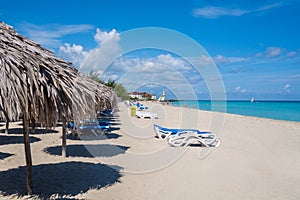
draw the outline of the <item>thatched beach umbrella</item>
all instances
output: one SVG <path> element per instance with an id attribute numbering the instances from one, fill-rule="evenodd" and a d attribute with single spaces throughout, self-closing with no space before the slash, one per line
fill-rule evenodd
<path id="1" fill-rule="evenodd" d="M 76 79 L 76 85 L 85 85 L 81 87 L 86 87 L 90 90 L 94 91 L 95 95 L 95 102 L 96 102 L 94 106 L 96 111 L 101 111 L 104 109 L 113 109 L 117 104 L 117 98 L 115 93 L 111 87 L 106 86 L 91 79 L 84 75 L 80 74 Z"/>
<path id="2" fill-rule="evenodd" d="M 63 148 L 65 151 L 66 138 L 65 123 L 68 119 L 75 118 L 75 115 L 82 118 L 96 111 L 90 105 L 97 105 L 96 98 L 97 94 L 95 90 L 90 89 L 87 84 L 79 81 L 78 76 L 83 77 L 71 64 L 55 57 L 51 52 L 30 40 L 18 34 L 12 27 L 0 21 L 0 118 L 7 120 L 17 120 L 21 115 L 23 122 L 23 128 L 26 164 L 26 173 L 27 193 L 31 194 L 31 172 L 32 164 L 29 137 L 29 121 L 33 124 L 38 121 L 48 128 L 55 126 L 59 118 L 63 120 Z M 111 96 L 111 92 L 106 92 L 107 97 Z M 108 98 L 104 98 L 109 102 L 113 101 Z"/>

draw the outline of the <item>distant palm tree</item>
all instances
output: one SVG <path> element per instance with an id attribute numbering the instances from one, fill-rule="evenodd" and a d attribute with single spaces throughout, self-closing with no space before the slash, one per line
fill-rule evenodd
<path id="1" fill-rule="evenodd" d="M 104 85 L 113 89 L 117 95 L 119 97 L 125 100 L 129 100 L 131 98 L 128 95 L 126 90 L 124 86 L 120 83 L 116 83 L 116 81 L 111 79 L 110 79 L 106 82 L 102 80 L 99 78 L 100 74 L 92 70 L 92 72 L 91 70 L 87 76 L 91 79 L 99 83 L 104 84 Z"/>
<path id="2" fill-rule="evenodd" d="M 110 79 L 104 84 L 109 87 L 114 88 L 116 87 L 116 82 L 113 80 Z"/>

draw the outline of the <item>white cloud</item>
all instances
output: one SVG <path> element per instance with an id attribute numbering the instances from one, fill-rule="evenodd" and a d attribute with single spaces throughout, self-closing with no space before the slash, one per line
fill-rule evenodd
<path id="1" fill-rule="evenodd" d="M 199 83 L 202 79 L 194 74 L 191 75 L 192 66 L 184 60 L 178 57 L 175 57 L 169 54 L 161 54 L 155 57 L 143 58 L 139 58 L 125 57 L 117 60 L 109 69 L 109 74 L 117 73 L 119 74 L 120 82 L 124 83 L 125 87 L 130 91 L 134 91 L 138 88 L 151 83 L 155 83 L 170 89 L 179 96 L 187 96 L 194 93 L 191 89 L 193 84 Z M 124 69 L 119 71 L 118 69 Z"/>
<path id="2" fill-rule="evenodd" d="M 158 63 L 154 63 L 153 60 L 154 59 L 145 59 L 143 60 L 138 60 L 137 64 L 136 64 L 132 66 L 132 70 L 134 67 L 135 72 L 140 73 L 154 74 L 159 73 L 165 68 L 164 66 Z"/>
<path id="3" fill-rule="evenodd" d="M 143 58 L 121 58 L 115 61 L 111 67 L 110 65 L 110 69 L 113 71 L 117 71 L 116 66 L 124 70 L 118 71 L 121 72 L 126 73 L 126 71 L 133 70 L 134 68 L 135 72 L 154 74 L 157 73 L 161 75 L 162 71 L 168 69 L 168 71 L 177 71 L 184 74 L 191 71 L 193 68 L 189 63 L 182 59 L 178 57 L 173 57 L 172 55 L 168 54 L 161 54 L 155 57 Z"/>
<path id="4" fill-rule="evenodd" d="M 217 55 L 214 59 L 214 61 L 218 64 L 224 63 L 228 63 L 229 61 L 229 59 L 228 58 L 223 56 L 219 54 L 220 55 Z"/>
<path id="5" fill-rule="evenodd" d="M 240 91 L 241 87 L 239 86 L 238 85 L 235 89 L 235 91 Z"/>
<path id="6" fill-rule="evenodd" d="M 270 4 L 265 6 L 260 7 L 254 10 L 255 11 L 264 11 L 278 7 L 282 6 L 282 3 L 281 2 L 277 2 L 277 3 Z"/>
<path id="7" fill-rule="evenodd" d="M 244 93 L 246 92 L 246 89 L 243 89 L 239 92 Z"/>
<path id="8" fill-rule="evenodd" d="M 288 93 L 290 93 L 290 84 L 285 84 L 284 89 L 283 87 L 284 91 L 286 91 Z"/>
<path id="9" fill-rule="evenodd" d="M 97 44 L 101 44 L 112 41 L 119 41 L 120 39 L 120 34 L 114 29 L 109 32 L 103 31 L 100 30 L 102 29 L 97 28 L 96 32 L 96 36 L 95 34 L 94 39 L 99 43 Z"/>
<path id="10" fill-rule="evenodd" d="M 220 55 L 218 55 L 212 59 L 216 62 L 215 63 L 219 65 L 220 64 L 238 63 L 247 61 L 248 60 L 250 59 L 243 57 L 228 57 L 218 54 Z"/>
<path id="11" fill-rule="evenodd" d="M 259 58 L 262 57 L 263 57 L 264 54 L 261 52 L 260 52 L 255 55 L 255 56 Z"/>
<path id="12" fill-rule="evenodd" d="M 110 78 L 123 83 L 126 88 L 130 91 L 132 91 L 147 84 L 152 83 L 168 88 L 179 96 L 185 96 L 192 99 L 189 95 L 194 95 L 193 85 L 199 85 L 200 82 L 204 83 L 203 79 L 191 64 L 184 59 L 180 57 L 174 56 L 168 53 L 163 53 L 153 57 L 135 57 L 135 53 L 131 54 L 127 54 L 121 57 L 121 48 L 120 44 L 121 36 L 116 30 L 106 31 L 97 28 L 94 38 L 98 45 L 94 48 L 87 51 L 81 45 L 75 44 L 65 44 L 59 48 L 59 53 L 79 67 L 79 70 L 84 73 L 88 73 L 92 70 L 100 74 L 101 78 L 105 80 Z M 201 56 L 201 57 L 194 59 L 193 62 L 196 60 L 201 66 L 205 64 L 212 64 L 213 62 L 211 58 L 207 56 Z"/>
<path id="13" fill-rule="evenodd" d="M 213 58 L 209 57 L 211 56 L 203 55 L 199 56 L 201 57 L 192 57 L 188 58 L 188 61 L 192 63 L 190 64 L 196 65 L 194 66 L 205 67 L 209 67 L 214 66 L 215 63 L 214 62 Z"/>
<path id="14" fill-rule="evenodd" d="M 80 45 L 76 44 L 71 44 L 73 45 L 67 43 L 59 47 L 59 53 L 58 51 L 59 56 L 73 63 L 75 67 L 79 68 L 80 71 L 84 73 L 88 73 L 92 70 L 100 74 L 101 76 L 106 69 L 120 54 L 121 48 L 119 44 L 120 38 L 120 34 L 114 29 L 110 31 L 103 31 L 98 28 L 94 36 L 94 40 L 98 43 L 97 47 L 87 51 Z M 115 78 L 117 77 L 111 74 L 106 76 L 109 78 Z"/>
<path id="15" fill-rule="evenodd" d="M 184 60 L 180 58 L 176 58 L 172 56 L 169 54 L 159 54 L 161 55 L 157 56 L 157 62 L 163 65 L 165 65 L 178 70 L 191 70 L 192 67 L 185 61 Z"/>
<path id="16" fill-rule="evenodd" d="M 81 45 L 77 45 L 75 44 L 71 45 L 67 43 L 63 44 L 65 45 L 59 47 L 59 53 L 58 51 L 59 56 L 68 61 L 72 62 L 72 63 L 75 67 L 79 67 L 86 56 L 87 56 L 88 52 L 84 51 L 82 46 Z"/>
<path id="17" fill-rule="evenodd" d="M 240 87 L 240 86 L 236 86 L 238 87 L 235 87 L 234 91 L 237 92 L 241 93 L 245 93 L 247 90 L 243 88 Z"/>
<path id="18" fill-rule="evenodd" d="M 290 51 L 292 52 L 287 53 L 287 57 L 291 58 L 296 56 L 297 54 L 298 53 L 294 51 Z"/>
<path id="19" fill-rule="evenodd" d="M 99 30 L 98 28 L 97 31 L 94 37 L 95 41 L 98 43 L 98 47 L 91 50 L 88 53 L 83 61 L 80 66 L 80 70 L 85 73 L 87 73 L 92 70 L 95 71 L 104 71 L 119 55 L 120 57 L 121 48 L 119 43 L 120 39 L 120 33 L 119 33 L 114 29 L 109 32 Z"/>
<path id="20" fill-rule="evenodd" d="M 248 61 L 249 59 L 250 58 L 242 57 L 228 57 L 228 61 L 229 59 L 230 63 L 234 63 Z"/>
<path id="21" fill-rule="evenodd" d="M 193 15 L 194 17 L 198 17 L 211 18 L 211 19 L 220 17 L 221 16 L 240 16 L 250 12 L 251 11 L 239 9 L 230 9 L 222 7 L 207 6 L 209 7 L 198 8 L 193 10 Z"/>
<path id="22" fill-rule="evenodd" d="M 271 58 L 280 56 L 283 50 L 284 49 L 282 49 L 279 47 L 268 47 L 266 50 L 266 56 L 267 58 Z"/>
<path id="23" fill-rule="evenodd" d="M 161 54 L 155 57 L 148 58 L 120 57 L 114 61 L 110 66 L 108 60 L 112 61 L 118 54 L 121 47 L 119 46 L 120 36 L 116 31 L 104 32 L 99 29 L 94 37 L 99 44 L 99 46 L 87 52 L 79 45 L 74 45 L 66 44 L 60 47 L 60 53 L 63 53 L 71 58 L 72 62 L 81 63 L 80 71 L 87 73 L 92 70 L 102 74 L 101 78 L 105 80 L 109 78 L 125 83 L 125 87 L 129 90 L 134 90 L 138 87 L 146 84 L 152 82 L 162 85 L 171 89 L 178 94 L 182 95 L 187 92 L 185 88 L 191 87 L 189 80 L 191 78 L 196 81 L 195 76 L 191 77 L 187 76 L 192 67 L 188 62 L 178 57 L 174 57 L 169 54 Z M 109 66 L 106 70 L 104 66 Z"/>
<path id="24" fill-rule="evenodd" d="M 25 35 L 36 42 L 44 46 L 51 47 L 56 47 L 62 45 L 61 38 L 62 36 L 73 34 L 86 32 L 91 30 L 94 28 L 93 26 L 88 24 L 70 25 L 63 25 L 53 24 L 41 25 L 43 26 L 27 23 L 23 23 L 20 27 L 22 28 L 20 28 Z"/>
<path id="25" fill-rule="evenodd" d="M 265 6 L 259 7 L 255 9 L 249 9 L 229 8 L 221 7 L 209 6 L 201 8 L 194 9 L 192 13 L 194 17 L 200 17 L 213 19 L 216 18 L 223 16 L 241 16 L 250 13 L 260 12 L 272 9 L 278 7 L 282 5 L 281 3 L 273 3 L 275 4 L 270 4 Z"/>
<path id="26" fill-rule="evenodd" d="M 267 48 L 266 49 L 264 52 L 260 52 L 255 55 L 256 58 L 264 59 L 265 58 L 275 58 L 281 56 L 285 51 L 286 53 L 286 50 L 280 47 L 272 46 L 271 46 Z M 286 56 L 291 56 L 295 53 L 289 52 L 291 53 Z"/>

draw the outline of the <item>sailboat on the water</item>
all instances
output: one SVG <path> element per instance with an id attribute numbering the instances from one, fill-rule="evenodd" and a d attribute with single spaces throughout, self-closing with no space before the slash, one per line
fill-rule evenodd
<path id="1" fill-rule="evenodd" d="M 252 97 L 250 101 L 251 101 L 252 104 L 254 101 L 254 97 Z"/>
<path id="2" fill-rule="evenodd" d="M 160 101 L 165 101 L 165 91 L 163 91 L 161 96 L 159 97 L 157 101 L 159 102 Z"/>

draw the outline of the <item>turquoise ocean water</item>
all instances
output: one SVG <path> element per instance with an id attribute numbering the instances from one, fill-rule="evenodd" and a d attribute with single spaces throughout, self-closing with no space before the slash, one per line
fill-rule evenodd
<path id="1" fill-rule="evenodd" d="M 293 121 L 300 122 L 300 101 L 256 101 L 252 102 L 248 101 L 217 101 L 195 100 L 186 100 L 184 101 L 180 101 L 172 103 L 173 105 L 178 106 L 193 108 L 210 111 L 223 112 L 240 115 L 267 118 L 279 120 Z"/>

